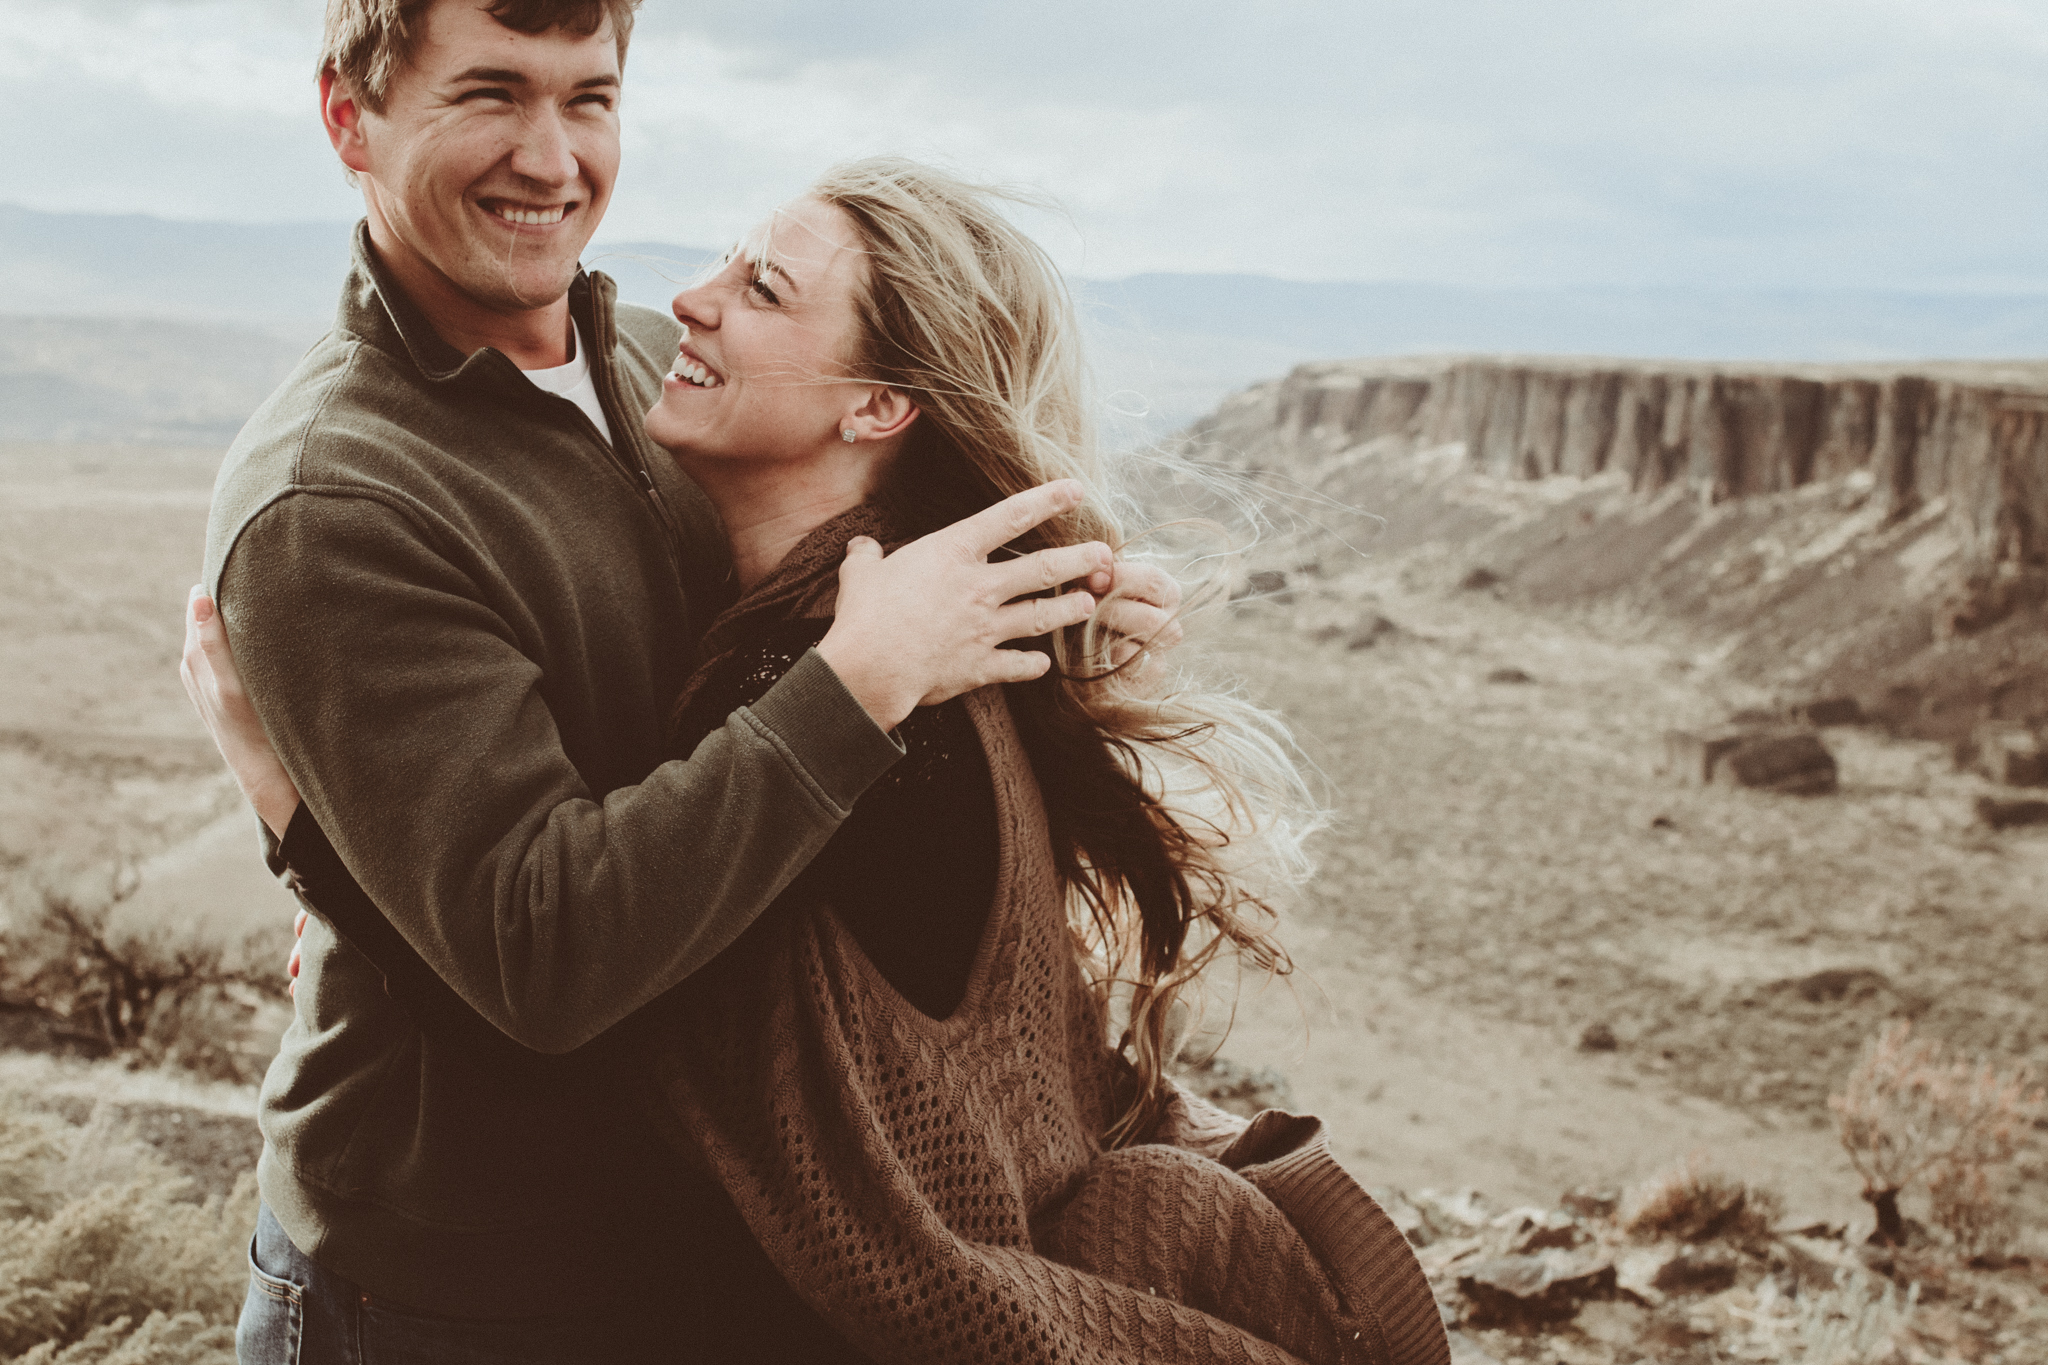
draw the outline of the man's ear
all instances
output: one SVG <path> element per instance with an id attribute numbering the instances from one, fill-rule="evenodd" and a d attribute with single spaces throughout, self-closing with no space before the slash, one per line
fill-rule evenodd
<path id="1" fill-rule="evenodd" d="M 320 73 L 319 86 L 323 124 L 331 144 L 345 167 L 352 172 L 369 171 L 369 161 L 362 128 L 363 109 L 361 103 L 333 68 L 329 67 Z"/>
<path id="2" fill-rule="evenodd" d="M 920 410 L 907 394 L 898 389 L 879 385 L 869 389 L 864 402 L 851 413 L 846 426 L 870 440 L 885 440 L 902 434 L 919 415 Z"/>

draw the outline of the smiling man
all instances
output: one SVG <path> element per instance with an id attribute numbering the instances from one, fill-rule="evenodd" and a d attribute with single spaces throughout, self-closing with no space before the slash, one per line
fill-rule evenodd
<path id="1" fill-rule="evenodd" d="M 742 1358 L 775 1342 L 781 1322 L 745 1322 L 720 1202 L 676 1174 L 607 1065 L 607 1032 L 728 946 L 828 841 L 857 797 L 902 751 L 888 732 L 914 705 L 1043 671 L 1044 655 L 996 648 L 1022 608 L 1002 605 L 1021 567 L 1044 582 L 1109 581 L 1106 547 L 1076 545 L 991 567 L 987 552 L 1078 498 L 1071 484 L 1037 489 L 884 560 L 869 544 L 849 559 L 833 630 L 765 695 L 678 762 L 664 762 L 667 718 L 704 624 L 731 592 L 721 533 L 702 496 L 642 428 L 683 334 L 671 318 L 614 304 L 610 281 L 578 269 L 619 168 L 619 82 L 636 0 L 330 0 L 319 87 L 327 133 L 366 203 L 336 324 L 239 436 L 221 471 L 209 526 L 207 576 L 254 703 L 289 778 L 250 790 L 280 872 L 325 837 L 391 930 L 496 1033 L 485 1040 L 421 1028 L 372 961 L 316 914 L 305 929 L 294 1019 L 262 1089 L 261 1213 L 238 1345 L 244 1361 L 619 1361 Z M 1085 618 L 1093 601 L 1077 591 L 1037 604 L 1040 630 Z M 1124 627 L 1151 632 L 1165 617 L 1143 605 Z M 189 644 L 187 670 L 213 677 Z M 1139 596 L 1174 599 L 1156 579 Z"/>

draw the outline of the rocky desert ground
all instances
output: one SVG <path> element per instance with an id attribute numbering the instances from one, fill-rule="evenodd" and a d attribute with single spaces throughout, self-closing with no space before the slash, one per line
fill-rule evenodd
<path id="1" fill-rule="evenodd" d="M 2019 1239 L 1975 1268 L 1934 1248 L 1859 1251 L 1873 1224 L 1827 1108 L 1871 1035 L 1897 1018 L 1967 1054 L 2048 1070 L 2048 827 L 1992 829 L 1976 801 L 2025 797 L 1961 766 L 1929 702 L 1906 720 L 1820 727 L 1839 777 L 1832 793 L 1804 796 L 1686 781 L 1667 766 L 1665 734 L 1786 710 L 1829 686 L 1899 687 L 1869 659 L 1872 607 L 1844 626 L 1805 626 L 1811 659 L 1778 668 L 1757 623 L 1793 630 L 1816 597 L 1862 581 L 1902 582 L 1962 552 L 1938 510 L 1881 508 L 1882 481 L 1854 463 L 1782 487 L 1719 501 L 1685 485 L 1643 489 L 1619 469 L 1489 469 L 1458 443 L 1382 431 L 1303 437 L 1259 457 L 1294 511 L 1255 555 L 1248 590 L 1198 628 L 1188 659 L 1231 674 L 1290 719 L 1327 785 L 1334 823 L 1318 840 L 1319 875 L 1288 909 L 1295 977 L 1243 993 L 1205 1085 L 1288 1101 L 1328 1119 L 1341 1158 L 1402 1217 L 1435 1275 L 1462 1365 L 1491 1361 L 2048 1360 L 2048 1201 L 2039 1140 L 1999 1177 Z M 174 667 L 217 448 L 0 444 L 0 877 L 12 916 L 53 885 L 84 899 L 122 889 L 110 932 L 219 945 L 251 974 L 283 966 L 293 905 L 257 862 L 254 831 L 180 693 Z M 251 1088 L 97 1058 L 22 1000 L 0 1007 L 0 1089 L 71 1135 L 126 1132 L 195 1181 L 190 1196 L 225 1195 L 250 1157 Z M 1706 1232 L 1643 1215 L 1656 1190 L 1721 1190 L 1732 1181 L 1755 1196 Z M 2029 606 L 1992 631 L 1942 646 L 1982 674 L 1989 649 L 2025 672 Z M 1481 1264 L 1578 1258 L 1511 1293 Z M 275 1036 L 286 1006 L 273 999 L 246 1011 L 250 1049 Z M 1597 591 L 1564 591 L 1569 564 L 1614 564 Z M 1770 583 L 1806 584 L 1798 611 Z"/>

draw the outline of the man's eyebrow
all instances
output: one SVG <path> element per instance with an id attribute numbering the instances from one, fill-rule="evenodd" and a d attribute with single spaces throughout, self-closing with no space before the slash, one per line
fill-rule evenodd
<path id="1" fill-rule="evenodd" d="M 500 85 L 514 85 L 523 86 L 531 83 L 526 73 L 511 69 L 471 67 L 453 78 L 455 83 L 467 83 L 476 82 Z M 621 84 L 617 75 L 605 74 L 584 79 L 576 84 L 575 89 L 616 88 Z"/>

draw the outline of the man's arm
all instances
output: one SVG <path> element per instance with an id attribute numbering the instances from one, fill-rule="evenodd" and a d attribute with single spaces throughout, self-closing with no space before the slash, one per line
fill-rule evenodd
<path id="1" fill-rule="evenodd" d="M 515 1041 L 545 1051 L 570 1051 L 690 974 L 730 943 L 820 849 L 862 791 L 900 753 L 820 654 L 805 657 L 757 705 L 737 712 L 684 762 L 666 763 L 641 783 L 595 800 L 569 760 L 540 689 L 540 670 L 466 576 L 438 554 L 405 513 L 366 498 L 295 494 L 265 509 L 242 533 L 221 574 L 219 605 L 257 710 L 293 781 L 363 888 L 421 956 L 470 1005 Z M 908 639 L 927 671 L 922 679 L 894 673 L 899 687 L 974 687 L 1034 664 L 994 645 L 1015 635 L 1019 610 L 1060 626 L 1085 617 L 1093 602 L 1084 594 L 1011 607 L 1001 595 L 1014 570 L 966 558 L 938 573 L 914 559 L 897 568 L 924 581 L 927 611 L 877 610 L 850 637 L 854 664 L 902 654 Z M 1084 579 L 1108 553 L 1100 546 L 1051 551 L 1027 572 Z M 1077 488 L 1021 494 L 1046 516 L 1072 504 Z M 931 637 L 951 631 L 952 648 L 929 649 Z"/>

